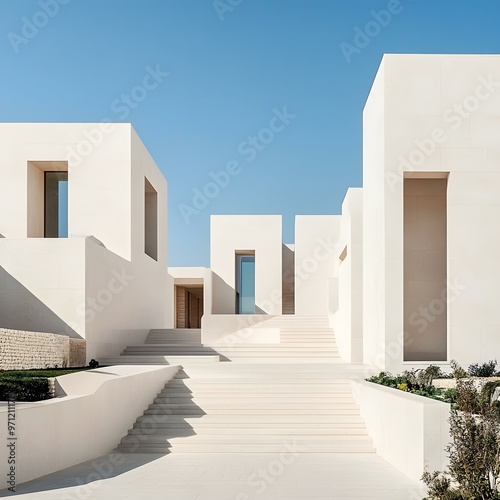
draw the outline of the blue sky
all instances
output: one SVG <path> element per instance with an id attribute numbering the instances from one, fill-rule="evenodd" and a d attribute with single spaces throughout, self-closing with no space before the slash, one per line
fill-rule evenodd
<path id="1" fill-rule="evenodd" d="M 362 185 L 362 109 L 383 53 L 497 53 L 500 49 L 500 2 L 494 0 L 199 0 L 0 0 L 0 60 L 2 67 L 0 102 L 0 122 L 97 122 L 107 119 L 132 123 L 169 182 L 169 265 L 209 265 L 209 214 L 283 214 L 283 241 L 293 242 L 294 214 L 338 214 L 347 187 Z M 159 84 L 145 92 L 137 89 L 148 73 L 155 73 Z"/>

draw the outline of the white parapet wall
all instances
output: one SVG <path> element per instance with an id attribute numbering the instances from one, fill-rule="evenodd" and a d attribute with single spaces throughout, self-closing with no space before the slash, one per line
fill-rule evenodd
<path id="1" fill-rule="evenodd" d="M 62 397 L 35 403 L 17 403 L 15 411 L 16 444 L 15 449 L 16 484 L 20 484 L 42 476 L 112 452 L 127 432 L 169 380 L 175 376 L 180 366 L 134 366 L 122 365 L 65 375 L 56 379 L 56 394 L 66 394 Z M 0 440 L 3 446 L 8 443 L 7 426 L 7 403 L 0 403 Z M 0 490 L 8 487 L 7 476 L 9 465 L 5 459 L 0 462 Z"/>
<path id="2" fill-rule="evenodd" d="M 365 381 L 355 380 L 351 382 L 355 399 L 378 454 L 399 470 L 416 481 L 420 480 L 423 473 L 426 469 L 430 471 L 445 470 L 448 464 L 448 460 L 445 448 L 450 443 L 449 425 L 448 421 L 450 410 L 450 405 L 446 403 Z"/>

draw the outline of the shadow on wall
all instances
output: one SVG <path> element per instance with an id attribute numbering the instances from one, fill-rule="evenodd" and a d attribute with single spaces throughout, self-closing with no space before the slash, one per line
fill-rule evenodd
<path id="1" fill-rule="evenodd" d="M 26 483 L 16 486 L 16 493 L 23 494 L 52 491 L 55 498 L 55 490 L 65 490 L 60 498 L 90 498 L 100 485 L 98 481 L 116 477 L 155 461 L 169 453 L 173 445 L 172 440 L 179 441 L 197 435 L 196 429 L 191 422 L 208 414 L 194 400 L 194 394 L 186 381 L 190 378 L 184 370 L 180 370 L 151 403 L 164 406 L 155 413 L 146 408 L 145 413 L 137 419 L 132 430 L 121 439 L 121 444 L 136 447 L 136 453 L 122 452 L 119 447 L 112 453 Z M 141 444 L 147 448 L 149 443 L 154 443 L 158 449 L 158 453 L 141 453 Z M 6 490 L 1 490 L 0 497 L 11 497 L 12 493 Z"/>
<path id="2" fill-rule="evenodd" d="M 235 288 L 231 286 L 216 273 L 212 272 L 212 292 L 213 296 L 212 301 L 212 314 L 225 314 L 230 315 L 236 313 L 236 292 Z M 270 314 L 256 305 L 255 308 L 255 314 L 266 315 Z"/>
<path id="3" fill-rule="evenodd" d="M 0 328 L 37 332 L 51 333 L 63 335 L 79 339 L 83 338 L 78 333 L 48 307 L 1 266 L 0 267 Z"/>

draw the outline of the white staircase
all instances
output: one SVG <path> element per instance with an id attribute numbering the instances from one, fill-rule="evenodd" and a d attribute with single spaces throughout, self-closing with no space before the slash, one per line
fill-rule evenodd
<path id="1" fill-rule="evenodd" d="M 193 453 L 279 453 L 291 447 L 301 453 L 335 452 L 374 453 L 372 442 L 368 435 L 351 391 L 350 379 L 361 374 L 364 367 L 341 363 L 333 332 L 329 327 L 327 317 L 299 317 L 290 315 L 271 318 L 253 328 L 280 328 L 280 344 L 246 344 L 205 346 L 200 343 L 200 331 L 180 330 L 152 330 L 143 346 L 129 346 L 116 361 L 121 363 L 164 362 L 181 364 L 183 368 L 173 380 L 169 382 L 121 442 L 118 449 L 123 452 L 152 453 L 186 452 Z"/>
<path id="2" fill-rule="evenodd" d="M 234 453 L 238 452 L 277 453 L 291 446 L 300 453 L 336 452 L 373 453 L 374 449 L 352 395 L 349 378 L 356 372 L 340 365 L 316 364 L 262 364 L 221 363 L 212 365 L 194 364 L 184 368 L 162 391 L 120 443 L 118 450 L 123 452 L 152 453 L 184 452 L 195 453 Z"/>
<path id="3" fill-rule="evenodd" d="M 231 337 L 231 342 L 209 346 L 201 344 L 201 330 L 178 329 L 152 330 L 143 345 L 128 346 L 119 357 L 100 359 L 101 364 L 146 364 L 199 362 L 234 361 L 250 363 L 272 362 L 277 363 L 283 362 L 308 363 L 322 360 L 326 362 L 335 363 L 341 362 L 333 330 L 329 327 L 328 318 L 319 316 L 305 317 L 287 315 L 273 317 L 252 327 L 256 329 L 265 328 L 278 328 L 280 332 L 280 344 L 253 344 L 239 343 L 237 334 Z"/>

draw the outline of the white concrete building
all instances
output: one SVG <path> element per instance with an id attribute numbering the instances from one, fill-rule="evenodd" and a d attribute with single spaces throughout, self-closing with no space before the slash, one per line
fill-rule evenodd
<path id="1" fill-rule="evenodd" d="M 166 213 L 166 181 L 129 124 L 2 124 L 0 180 L 0 327 L 64 334 L 87 340 L 88 357 L 118 355 L 127 344 L 143 342 L 150 328 L 201 329 L 201 338 L 206 345 L 217 345 L 245 329 L 245 343 L 280 343 L 279 327 L 269 319 L 287 316 L 328 318 L 343 360 L 394 371 L 431 362 L 447 365 L 454 357 L 464 364 L 495 358 L 500 348 L 500 315 L 495 292 L 500 270 L 500 202 L 500 147 L 496 139 L 500 121 L 500 57 L 467 55 L 385 55 L 364 109 L 363 187 L 348 190 L 340 215 L 296 216 L 295 242 L 282 242 L 281 216 L 211 216 L 211 268 L 167 268 Z"/>
<path id="2" fill-rule="evenodd" d="M 87 359 L 119 354 L 128 343 L 143 341 L 152 326 L 171 327 L 172 312 L 169 308 L 171 284 L 167 274 L 166 207 L 166 181 L 134 130 L 127 124 L 0 124 L 0 152 L 2 158 L 0 172 L 0 327 L 39 332 L 50 332 L 87 340 Z"/>
<path id="3" fill-rule="evenodd" d="M 289 272 L 284 266 L 286 254 L 294 261 L 293 286 L 286 285 L 287 308 L 299 316 L 328 316 L 334 329 L 341 356 L 346 361 L 361 362 L 374 367 L 394 371 L 431 362 L 445 365 L 455 358 L 465 365 L 494 358 L 500 350 L 500 315 L 495 290 L 500 267 L 498 227 L 500 223 L 500 147 L 496 139 L 500 121 L 500 57 L 467 55 L 386 55 L 383 60 L 364 109 L 364 141 L 363 188 L 349 189 L 339 216 L 296 216 L 295 243 L 283 246 L 285 254 L 279 252 L 281 229 L 276 217 L 213 216 L 211 241 L 212 285 L 212 309 L 205 312 L 205 320 L 212 330 L 224 321 L 226 332 L 237 331 L 242 325 L 235 318 L 233 328 L 228 327 L 229 319 L 215 316 L 233 314 L 238 292 L 237 262 L 240 254 L 254 255 L 255 315 L 280 315 L 280 279 L 276 272 L 282 270 L 282 292 Z"/>
<path id="4" fill-rule="evenodd" d="M 94 357 L 105 364 L 172 365 L 129 367 L 100 372 L 110 380 L 85 372 L 66 377 L 66 395 L 79 397 L 81 407 L 66 405 L 64 398 L 22 408 L 25 430 L 36 426 L 42 411 L 66 440 L 56 464 L 41 458 L 59 437 L 39 432 L 36 442 L 25 438 L 23 482 L 89 458 L 117 446 L 120 452 L 211 453 L 280 453 L 285 437 L 296 439 L 303 453 L 377 454 L 417 482 L 427 464 L 432 471 L 446 468 L 448 404 L 369 383 L 361 379 L 381 369 L 395 372 L 436 363 L 445 367 L 455 358 L 464 366 L 500 357 L 500 314 L 496 292 L 500 269 L 500 56 L 454 55 L 385 55 L 365 106 L 363 120 L 363 187 L 348 190 L 339 215 L 297 215 L 294 242 L 282 242 L 281 215 L 214 215 L 211 219 L 210 268 L 167 268 L 166 181 L 129 124 L 0 124 L 0 329 L 55 333 L 87 341 L 87 360 Z M 103 420 L 92 408 L 108 406 L 111 394 L 119 394 Z M 73 422 L 80 420 L 93 432 L 73 433 Z M 6 440 L 6 411 L 1 411 L 0 439 Z M 138 399 L 131 406 L 125 397 L 131 387 Z M 151 415 L 165 418 L 151 424 Z M 153 400 L 143 416 L 138 412 Z"/>

